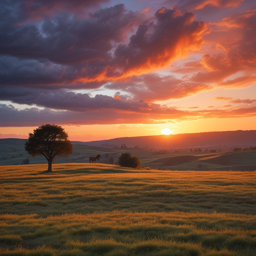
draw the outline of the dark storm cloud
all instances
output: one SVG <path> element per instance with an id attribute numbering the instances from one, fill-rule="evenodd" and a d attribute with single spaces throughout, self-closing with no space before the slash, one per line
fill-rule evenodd
<path id="1" fill-rule="evenodd" d="M 109 61 L 110 57 L 109 52 L 112 48 L 113 44 L 124 40 L 133 27 L 137 25 L 141 20 L 140 15 L 130 11 L 126 11 L 124 5 L 120 4 L 113 7 L 103 9 L 91 14 L 89 18 L 83 19 L 78 19 L 65 13 L 61 13 L 52 18 L 47 18 L 39 24 L 35 23 L 31 23 L 23 25 L 18 25 L 11 27 L 5 27 L 5 23 L 2 24 L 0 34 L 2 39 L 0 43 L 0 55 L 9 55 L 21 58 L 42 59 L 46 59 L 55 63 L 64 64 L 79 64 L 90 61 L 96 60 L 105 61 Z"/>
<path id="2" fill-rule="evenodd" d="M 152 124 L 177 121 L 192 120 L 196 120 L 200 118 L 226 118 L 245 117 L 256 116 L 256 107 L 221 110 L 218 109 L 189 111 L 182 111 L 172 108 L 168 108 L 159 112 L 151 111 L 144 113 L 137 113 L 126 111 L 117 111 L 99 110 L 83 112 L 61 111 L 55 111 L 48 109 L 39 110 L 38 108 L 34 108 L 19 110 L 10 105 L 0 104 L 0 126 L 7 127 L 38 126 L 47 123 L 52 123 L 60 125 L 72 125 L 95 124 L 112 124 L 135 123 Z"/>
<path id="3" fill-rule="evenodd" d="M 47 85 L 70 82 L 75 78 L 74 69 L 71 67 L 59 65 L 48 61 L 40 61 L 32 59 L 20 59 L 8 56 L 0 56 L 0 86 L 12 85 L 21 86 L 23 85 L 30 86 Z"/>
<path id="4" fill-rule="evenodd" d="M 0 88 L 0 100 L 6 100 L 11 101 L 14 103 L 31 105 L 35 105 L 48 108 L 73 111 L 80 112 L 91 110 L 107 109 L 120 110 L 130 111 L 137 112 L 160 112 L 165 108 L 161 108 L 161 106 L 156 104 L 148 104 L 142 100 L 138 101 L 132 100 L 124 100 L 116 99 L 112 97 L 103 95 L 96 95 L 95 97 L 91 97 L 85 93 L 76 93 L 65 90 L 55 90 L 49 91 L 41 89 L 23 88 L 13 88 L 10 87 L 6 88 Z"/>
<path id="5" fill-rule="evenodd" d="M 88 8 L 96 8 L 100 7 L 101 4 L 109 2 L 109 0 L 31 0 L 27 1 L 23 1 L 23 5 L 22 7 L 23 11 L 27 14 L 27 20 L 29 21 L 34 20 L 38 20 L 42 19 L 46 16 L 51 16 L 58 12 L 63 11 L 82 15 Z"/>
<path id="6" fill-rule="evenodd" d="M 153 123 L 164 122 L 168 120 L 158 120 L 163 118 L 169 120 L 177 118 L 186 117 L 188 113 L 181 111 L 175 109 L 169 108 L 165 111 L 161 112 L 152 110 L 144 113 L 138 112 L 136 113 L 128 111 L 110 111 L 105 109 L 92 111 L 79 112 L 65 111 L 55 111 L 48 109 L 39 110 L 38 108 L 32 108 L 21 110 L 19 110 L 10 105 L 0 104 L 0 126 L 7 127 L 14 126 L 36 126 L 40 125 L 44 123 L 53 123 L 62 125 L 64 124 L 68 125 L 75 124 L 83 125 L 81 124 L 109 124 L 132 123 Z"/>
<path id="7" fill-rule="evenodd" d="M 59 13 L 56 17 L 48 18 L 39 23 L 30 23 L 18 25 L 14 24 L 11 28 L 2 24 L 0 32 L 2 40 L 0 42 L 0 54 L 4 56 L 0 64 L 3 69 L 0 75 L 1 84 L 12 85 L 52 85 L 84 83 L 85 87 L 88 82 L 126 79 L 134 75 L 142 74 L 156 70 L 167 65 L 176 58 L 186 56 L 190 50 L 199 48 L 203 42 L 202 36 L 206 29 L 206 23 L 193 21 L 194 15 L 190 13 L 182 14 L 176 9 L 170 10 L 163 8 L 157 11 L 154 19 L 142 22 L 143 15 L 126 10 L 122 4 L 112 7 L 98 10 L 84 19 L 80 19 L 65 13 Z M 127 36 L 137 25 L 141 24 L 134 35 L 130 37 L 130 42 L 126 45 Z"/>
<path id="8" fill-rule="evenodd" d="M 171 4 L 173 5 L 174 4 L 178 6 L 182 11 L 193 11 L 202 9 L 209 6 L 214 6 L 220 8 L 231 7 L 235 7 L 237 6 L 245 0 L 167 0 L 162 3 L 167 5 Z"/>

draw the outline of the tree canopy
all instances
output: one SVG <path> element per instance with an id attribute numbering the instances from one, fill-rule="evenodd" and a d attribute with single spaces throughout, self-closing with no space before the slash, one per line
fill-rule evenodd
<path id="1" fill-rule="evenodd" d="M 68 155 L 73 153 L 73 148 L 71 143 L 68 139 L 68 135 L 61 126 L 47 124 L 39 127 L 29 134 L 29 138 L 25 145 L 25 150 L 33 157 L 42 155 L 47 159 L 48 163 L 48 172 L 52 171 L 52 162 L 54 162 L 56 158 L 61 156 L 64 157 L 68 157 Z"/>

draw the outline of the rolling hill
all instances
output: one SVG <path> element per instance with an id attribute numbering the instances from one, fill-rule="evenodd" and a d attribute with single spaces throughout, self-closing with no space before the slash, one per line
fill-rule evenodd
<path id="1" fill-rule="evenodd" d="M 109 147 L 120 146 L 124 144 L 129 147 L 137 146 L 142 147 L 160 148 L 162 149 L 167 148 L 178 149 L 182 148 L 199 147 L 214 147 L 218 146 L 229 147 L 238 147 L 236 146 L 245 147 L 256 146 L 256 133 L 255 129 L 250 131 L 237 131 L 215 132 L 195 133 L 183 134 L 167 135 L 152 136 L 130 137 L 117 138 L 108 140 L 86 142 L 85 145 L 98 146 Z"/>
<path id="2" fill-rule="evenodd" d="M 106 141 L 86 142 L 72 142 L 74 153 L 67 158 L 58 157 L 54 163 L 88 163 L 89 156 L 95 156 L 101 153 L 100 163 L 109 164 L 112 157 L 115 164 L 122 153 L 127 152 L 137 156 L 140 160 L 142 166 L 158 169 L 171 170 L 256 170 L 256 151 L 242 151 L 234 152 L 231 150 L 224 150 L 213 153 L 209 151 L 195 152 L 191 152 L 188 150 L 167 151 L 163 152 L 155 150 L 132 148 L 135 143 L 141 147 L 146 146 L 162 146 L 172 142 L 171 146 L 190 147 L 210 147 L 217 144 L 221 149 L 221 145 L 228 147 L 243 146 L 256 146 L 256 140 L 255 142 L 256 131 L 238 131 L 234 132 L 228 132 L 192 134 L 186 134 L 166 136 L 155 136 L 124 138 L 119 138 Z M 32 158 L 24 149 L 25 139 L 0 139 L 0 165 L 20 165 L 25 159 L 29 159 L 29 164 L 43 164 L 47 162 L 44 157 L 40 157 Z M 123 143 L 130 147 L 125 149 L 115 148 L 109 148 Z M 227 135 L 226 139 L 223 135 Z"/>

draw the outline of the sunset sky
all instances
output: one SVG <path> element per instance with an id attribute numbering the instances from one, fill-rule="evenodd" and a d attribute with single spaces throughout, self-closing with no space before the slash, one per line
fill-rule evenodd
<path id="1" fill-rule="evenodd" d="M 169 128 L 173 134 L 213 131 L 256 130 L 256 0 L 131 0 L 127 1 L 111 0 L 0 0 L 0 138 L 27 138 L 30 131 L 43 124 L 49 123 L 63 126 L 68 133 L 71 140 L 87 141 L 132 136 L 157 135 L 165 128 Z"/>

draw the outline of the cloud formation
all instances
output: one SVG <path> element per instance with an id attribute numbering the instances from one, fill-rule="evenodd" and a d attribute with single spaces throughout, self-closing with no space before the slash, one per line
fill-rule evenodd
<path id="1" fill-rule="evenodd" d="M 45 16 L 52 16 L 58 12 L 63 12 L 63 11 L 77 14 L 77 13 L 81 15 L 89 9 L 87 8 L 99 8 L 101 4 L 109 2 L 109 0 L 77 0 L 73 1 L 69 0 L 31 0 L 29 1 L 23 1 L 23 5 L 22 8 L 24 12 L 25 14 L 26 12 L 28 18 L 27 21 L 36 20 L 40 20 L 45 18 Z"/>
<path id="2" fill-rule="evenodd" d="M 151 124 L 166 123 L 175 121 L 194 120 L 202 118 L 226 118 L 249 117 L 256 115 L 256 107 L 231 109 L 230 107 L 227 109 L 216 109 L 212 108 L 209 110 L 183 111 L 172 108 L 161 109 L 161 111 L 151 111 L 143 113 L 139 112 L 116 111 L 100 110 L 84 112 L 62 111 L 56 111 L 49 109 L 38 110 L 38 108 L 34 108 L 19 110 L 12 106 L 8 106 L 5 104 L 0 104 L 0 126 L 5 127 L 38 126 L 47 123 L 53 123 L 61 125 L 103 124 L 126 124 L 128 123 L 133 124 L 137 123 L 144 124 Z"/>
<path id="3" fill-rule="evenodd" d="M 248 87 L 254 85 L 256 81 L 256 37 L 255 38 L 256 30 L 256 8 L 255 10 L 251 10 L 234 14 L 227 17 L 213 26 L 214 30 L 219 30 L 219 38 L 221 34 L 230 34 L 232 37 L 227 41 L 225 36 L 222 42 L 220 39 L 218 46 L 222 51 L 221 53 L 205 54 L 202 58 L 200 63 L 204 69 L 192 76 L 191 80 L 195 82 L 212 84 L 217 86 L 228 87 Z M 241 73 L 237 76 L 232 78 L 232 75 L 237 75 L 239 71 Z M 229 32 L 233 30 L 233 34 Z"/>
<path id="4" fill-rule="evenodd" d="M 211 89 L 211 87 L 205 84 L 195 83 L 179 79 L 172 76 L 161 76 L 153 73 L 142 76 L 138 77 L 134 77 L 130 80 L 126 82 L 118 82 L 112 83 L 107 85 L 106 88 L 118 90 L 128 93 L 130 93 L 135 100 L 139 100 L 143 99 L 150 102 L 157 101 L 161 101 L 171 99 L 178 99 L 186 97 L 193 95 L 202 91 Z"/>
<path id="5" fill-rule="evenodd" d="M 117 80 L 127 79 L 132 76 L 143 74 L 165 67 L 177 58 L 184 57 L 191 51 L 200 48 L 203 42 L 202 38 L 208 26 L 203 22 L 194 21 L 195 16 L 191 13 L 182 14 L 177 8 L 171 10 L 163 8 L 157 11 L 153 19 L 143 21 L 143 14 L 126 10 L 122 3 L 113 7 L 98 10 L 84 19 L 80 19 L 63 12 L 53 17 L 45 18 L 40 24 L 32 23 L 18 25 L 14 21 L 11 26 L 3 22 L 0 27 L 1 38 L 0 49 L 2 71 L 0 78 L 7 85 L 18 85 L 19 81 L 22 86 L 26 84 L 38 84 L 45 83 L 45 85 L 75 83 L 86 84 L 87 82 Z M 131 36 L 127 43 L 127 34 L 131 33 L 137 27 L 136 33 Z M 8 61 L 8 65 L 2 64 Z M 9 19 L 12 20 L 11 13 Z"/>
<path id="6" fill-rule="evenodd" d="M 113 98 L 109 96 L 103 95 L 96 95 L 95 97 L 91 97 L 85 93 L 75 93 L 64 89 L 60 90 L 54 90 L 50 91 L 43 89 L 20 88 L 16 89 L 12 88 L 0 88 L 0 100 L 6 100 L 11 101 L 14 103 L 32 105 L 36 105 L 38 106 L 52 109 L 65 110 L 77 112 L 82 112 L 105 109 L 106 110 L 120 110 L 130 112 L 140 112 L 144 113 L 151 112 L 158 112 L 162 110 L 162 106 L 155 104 L 149 104 L 141 100 L 131 100 L 129 99 L 125 100 L 118 97 Z"/>
<path id="7" fill-rule="evenodd" d="M 30 105 L 31 109 L 21 110 L 2 104 L 0 113 L 2 126 L 12 125 L 40 125 L 40 116 L 43 122 L 58 122 L 58 124 L 149 123 L 159 123 L 174 120 L 190 120 L 203 118 L 252 116 L 256 114 L 253 105 L 249 108 L 237 104 L 255 104 L 255 99 L 236 99 L 234 95 L 227 97 L 217 97 L 216 100 L 229 101 L 220 110 L 212 106 L 205 110 L 200 107 L 186 106 L 187 111 L 154 103 L 174 99 L 181 99 L 217 88 L 222 89 L 242 88 L 256 85 L 256 8 L 239 12 L 237 7 L 248 4 L 248 0 L 185 0 L 165 1 L 178 4 L 170 9 L 160 6 L 154 14 L 155 4 L 131 11 L 123 4 L 112 5 L 110 0 L 76 0 L 23 0 L 1 0 L 0 8 L 0 100 Z M 222 14 L 218 21 L 210 22 L 199 21 L 204 13 L 217 12 Z M 104 95 L 89 96 L 88 89 L 99 89 Z M 225 8 L 232 15 L 226 16 L 221 8 Z M 85 89 L 76 93 L 77 89 Z"/>
<path id="8" fill-rule="evenodd" d="M 245 0 L 180 0 L 176 1 L 172 0 L 168 0 L 163 3 L 167 3 L 176 4 L 181 10 L 192 11 L 199 10 L 209 6 L 219 7 L 218 8 L 236 7 Z"/>

